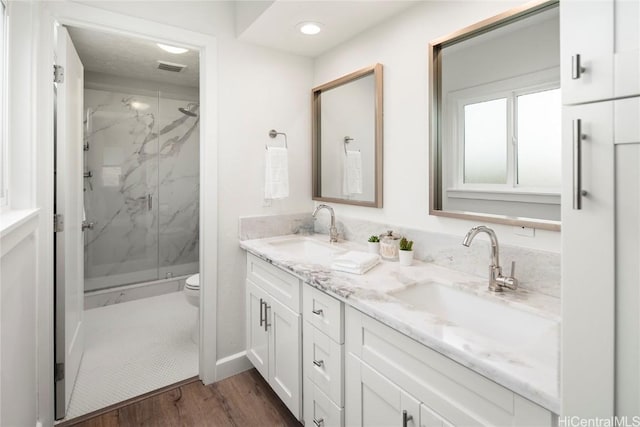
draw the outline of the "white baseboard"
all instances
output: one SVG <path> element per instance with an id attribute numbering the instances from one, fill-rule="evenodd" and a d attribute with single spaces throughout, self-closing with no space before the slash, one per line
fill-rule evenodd
<path id="1" fill-rule="evenodd" d="M 218 360 L 216 363 L 216 382 L 253 368 L 253 366 L 246 356 L 246 350 L 241 352 L 237 353 Z"/>

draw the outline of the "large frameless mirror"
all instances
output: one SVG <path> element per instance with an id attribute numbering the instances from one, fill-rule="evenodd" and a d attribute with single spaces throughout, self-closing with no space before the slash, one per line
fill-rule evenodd
<path id="1" fill-rule="evenodd" d="M 312 92 L 312 112 L 313 200 L 382 208 L 382 64 L 376 64 L 314 88 Z"/>
<path id="2" fill-rule="evenodd" d="M 545 1 L 516 8 L 432 42 L 429 46 L 430 65 L 431 139 L 430 214 L 555 230 L 560 230 L 561 154 L 561 110 L 559 60 L 559 14 L 557 1 Z"/>

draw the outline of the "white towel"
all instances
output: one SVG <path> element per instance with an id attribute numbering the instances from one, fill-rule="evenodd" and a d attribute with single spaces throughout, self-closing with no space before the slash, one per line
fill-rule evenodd
<path id="1" fill-rule="evenodd" d="M 335 258 L 331 266 L 331 269 L 356 274 L 364 274 L 380 262 L 380 256 L 377 254 L 359 251 L 350 251 L 340 256 Z"/>
<path id="2" fill-rule="evenodd" d="M 360 151 L 352 150 L 347 150 L 344 163 L 343 186 L 343 195 L 362 194 L 362 157 Z"/>
<path id="3" fill-rule="evenodd" d="M 288 152 L 286 148 L 276 147 L 270 147 L 266 149 L 265 166 L 265 199 L 282 199 L 289 196 Z"/>

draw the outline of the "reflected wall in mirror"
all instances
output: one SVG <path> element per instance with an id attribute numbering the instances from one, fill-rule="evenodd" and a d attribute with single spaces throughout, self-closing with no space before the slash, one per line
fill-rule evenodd
<path id="1" fill-rule="evenodd" d="M 317 87 L 312 90 L 312 110 L 313 200 L 382 208 L 382 64 L 376 64 Z"/>
<path id="2" fill-rule="evenodd" d="M 544 1 L 519 7 L 432 42 L 429 47 L 430 59 L 431 136 L 430 214 L 556 230 L 560 229 L 561 145 L 561 111 L 559 65 L 559 14 L 558 1 Z"/>

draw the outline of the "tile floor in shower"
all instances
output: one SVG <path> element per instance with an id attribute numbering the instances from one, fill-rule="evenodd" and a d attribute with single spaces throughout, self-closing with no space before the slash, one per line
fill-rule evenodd
<path id="1" fill-rule="evenodd" d="M 73 418 L 188 378 L 198 374 L 198 347 L 191 339 L 192 330 L 196 322 L 197 308 L 188 304 L 182 292 L 173 292 L 163 295 L 91 309 L 85 311 L 85 350 L 66 419 Z"/>

